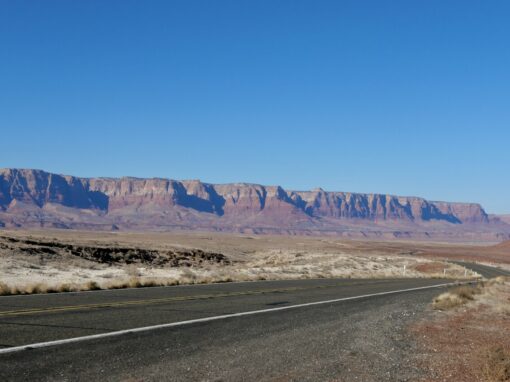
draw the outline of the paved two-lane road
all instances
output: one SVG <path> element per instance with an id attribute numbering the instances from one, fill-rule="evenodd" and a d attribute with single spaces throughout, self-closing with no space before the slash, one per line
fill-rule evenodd
<path id="1" fill-rule="evenodd" d="M 319 279 L 234 283 L 171 287 L 130 289 L 120 290 L 23 296 L 13 296 L 0 298 L 0 349 L 35 343 L 109 332 L 234 313 L 267 309 L 376 293 L 406 289 L 446 283 L 442 280 L 414 279 L 371 280 Z"/>
<path id="2" fill-rule="evenodd" d="M 176 380 L 303 380 L 330 379 L 348 375 L 359 368 L 355 375 L 366 375 L 361 380 L 389 380 L 415 372 L 400 365 L 405 351 L 400 341 L 402 324 L 417 311 L 424 308 L 438 292 L 438 288 L 410 290 L 449 282 L 444 280 L 413 279 L 373 280 L 320 280 L 275 281 L 188 286 L 7 297 L 0 297 L 0 380 Z M 162 327 L 150 330 L 14 352 L 6 352 L 24 345 L 94 335 L 104 336 L 109 333 L 136 328 L 189 321 L 198 321 L 173 327 Z M 237 317 L 230 314 L 262 310 L 266 312 Z M 375 364 L 369 369 L 364 366 L 368 359 Z M 218 316 L 223 318 L 211 321 L 199 321 Z M 369 370 L 379 370 L 378 375 L 371 375 Z M 357 296 L 367 297 L 338 301 Z M 281 309 L 295 305 L 302 306 L 290 309 Z"/>
<path id="3" fill-rule="evenodd" d="M 509 276 L 510 272 L 499 268 L 489 266 L 476 263 L 469 262 L 453 261 L 450 262 L 455 263 L 461 265 L 478 273 L 486 278 L 492 278 L 500 276 Z"/>

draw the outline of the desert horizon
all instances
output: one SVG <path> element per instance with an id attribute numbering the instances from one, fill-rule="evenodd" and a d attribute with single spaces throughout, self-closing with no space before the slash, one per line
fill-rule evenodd
<path id="1" fill-rule="evenodd" d="M 144 231 L 201 230 L 264 234 L 330 235 L 348 238 L 400 239 L 463 242 L 474 242 L 478 241 L 497 242 L 510 238 L 510 224 L 506 223 L 504 216 L 490 215 L 478 203 L 432 202 L 422 198 L 345 192 L 327 192 L 321 189 L 309 191 L 290 191 L 277 186 L 237 183 L 217 185 L 196 180 L 182 181 L 160 178 L 83 178 L 53 174 L 40 170 L 0 169 L 0 224 L 7 228 L 25 228 L 44 227 L 48 228 Z"/>
<path id="2" fill-rule="evenodd" d="M 22 0 L 0 3 L 0 382 L 194 382 L 510 382 L 510 210 L 508 166 L 510 162 L 510 84 L 508 48 L 510 1 L 307 0 L 249 1 Z"/>

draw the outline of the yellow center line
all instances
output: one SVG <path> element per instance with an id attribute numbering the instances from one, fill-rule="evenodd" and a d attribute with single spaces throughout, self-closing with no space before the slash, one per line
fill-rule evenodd
<path id="1" fill-rule="evenodd" d="M 24 309 L 5 311 L 0 311 L 0 317 L 37 314 L 42 313 L 53 313 L 69 311 L 94 309 L 140 305 L 160 304 L 162 303 L 186 301 L 238 296 L 266 294 L 281 292 L 291 292 L 303 290 L 321 289 L 337 287 L 346 284 L 340 283 L 309 287 L 295 287 L 255 290 L 235 292 L 208 294 L 189 296 L 183 296 L 125 301 L 90 304 L 75 305 L 55 307 Z M 349 284 L 349 286 L 362 285 L 363 283 Z"/>

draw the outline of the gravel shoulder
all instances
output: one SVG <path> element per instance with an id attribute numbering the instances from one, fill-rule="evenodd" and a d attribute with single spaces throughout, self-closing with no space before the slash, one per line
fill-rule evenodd
<path id="1" fill-rule="evenodd" d="M 500 276 L 478 285 L 476 292 L 471 297 L 464 291 L 460 290 L 460 296 L 465 295 L 464 299 L 449 300 L 457 303 L 443 304 L 434 304 L 441 309 L 434 311 L 430 310 L 419 320 L 411 326 L 410 331 L 415 338 L 419 345 L 416 355 L 417 363 L 428 373 L 421 381 L 505 382 L 510 380 L 510 278 Z M 449 293 L 442 297 L 455 297 L 455 288 Z"/>

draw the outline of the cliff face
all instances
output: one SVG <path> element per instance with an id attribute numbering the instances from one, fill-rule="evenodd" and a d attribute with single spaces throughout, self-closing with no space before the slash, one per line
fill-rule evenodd
<path id="1" fill-rule="evenodd" d="M 197 180 L 181 181 L 168 179 L 110 178 L 93 178 L 89 179 L 53 174 L 38 170 L 2 169 L 0 173 L 0 221 L 5 225 L 24 226 L 36 222 L 43 225 L 48 221 L 59 223 L 72 228 L 84 225 L 105 224 L 143 225 L 146 229 L 177 225 L 181 228 L 208 228 L 217 229 L 270 227 L 274 229 L 317 229 L 340 230 L 350 223 L 384 224 L 395 223 L 409 226 L 438 223 L 452 226 L 489 224 L 488 216 L 479 204 L 432 202 L 418 197 L 401 197 L 389 195 L 336 192 L 327 192 L 321 189 L 309 191 L 289 191 L 277 186 L 265 186 L 245 183 L 216 185 L 203 183 Z"/>
<path id="2" fill-rule="evenodd" d="M 426 221 L 435 220 L 458 224 L 464 221 L 488 222 L 488 216 L 479 204 L 468 204 L 437 202 L 430 202 L 422 198 L 410 197 L 400 197 L 388 195 L 327 192 L 320 189 L 309 192 L 295 192 L 296 200 L 300 199 L 304 204 L 305 211 L 313 216 L 320 216 L 344 219 L 396 220 L 411 221 Z"/>
<path id="3" fill-rule="evenodd" d="M 75 177 L 58 175 L 44 172 L 39 170 L 28 170 L 4 169 L 0 171 L 0 208 L 5 210 L 17 202 L 42 207 L 49 203 L 54 203 L 69 207 L 83 209 L 107 209 L 108 206 L 106 197 L 100 193 L 95 192 L 89 188 L 87 182 L 81 179 Z"/>

